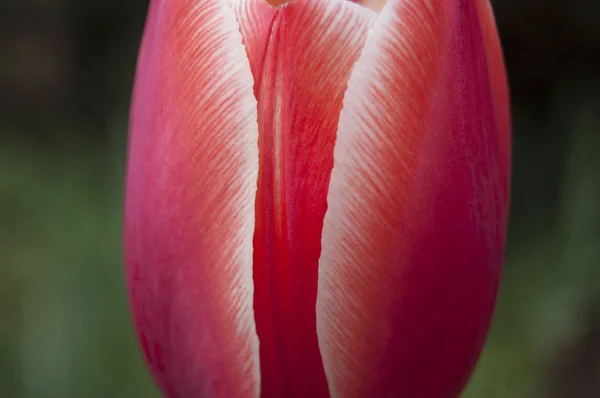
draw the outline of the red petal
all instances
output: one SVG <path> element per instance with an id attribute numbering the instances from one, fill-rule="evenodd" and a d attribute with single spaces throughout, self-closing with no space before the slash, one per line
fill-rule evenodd
<path id="1" fill-rule="evenodd" d="M 139 60 L 132 110 L 125 216 L 125 244 L 128 282 L 136 329 L 147 360 L 154 376 L 168 397 L 259 397 L 259 350 L 253 313 L 252 246 L 255 213 L 254 208 L 258 169 L 258 146 L 257 105 L 253 92 L 251 71 L 234 13 L 223 0 L 154 0 L 151 5 Z"/>
<path id="2" fill-rule="evenodd" d="M 469 0 L 391 0 L 384 8 L 353 71 L 340 119 L 323 233 L 323 248 L 319 268 L 317 323 L 319 343 L 332 397 L 456 397 L 466 382 L 485 339 L 494 304 L 503 256 L 508 206 L 509 119 L 504 70 L 493 21 L 485 0 L 479 3 Z"/>
<path id="3" fill-rule="evenodd" d="M 322 223 L 326 208 L 326 196 L 333 159 L 333 148 L 343 96 L 351 70 L 361 51 L 369 28 L 376 17 L 375 13 L 345 1 L 298 0 L 279 8 L 268 10 L 261 2 L 247 1 L 235 6 L 255 79 L 260 133 L 260 168 L 257 198 L 257 221 L 254 245 L 255 312 L 260 348 L 263 397 L 316 398 L 329 396 L 317 342 L 315 314 L 318 260 L 320 253 Z"/>

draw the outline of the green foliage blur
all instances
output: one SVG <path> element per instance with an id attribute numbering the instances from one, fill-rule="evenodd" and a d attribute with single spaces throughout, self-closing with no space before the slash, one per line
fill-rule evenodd
<path id="1" fill-rule="evenodd" d="M 137 49 L 147 6 L 145 1 L 89 0 L 1 0 L 0 5 L 0 398 L 122 398 L 160 396 L 145 368 L 134 339 L 129 318 L 122 263 L 121 227 L 128 105 Z M 583 0 L 496 0 L 494 4 L 506 57 L 513 101 L 514 157 L 512 212 L 506 265 L 496 312 L 488 343 L 464 398 L 600 398 L 600 76 L 600 3 Z"/>

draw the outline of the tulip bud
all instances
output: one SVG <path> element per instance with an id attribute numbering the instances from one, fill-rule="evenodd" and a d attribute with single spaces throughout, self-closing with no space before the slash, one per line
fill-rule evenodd
<path id="1" fill-rule="evenodd" d="M 389 0 L 384 6 L 336 0 L 293 0 L 277 8 L 261 0 L 152 0 L 138 62 L 132 105 L 125 210 L 125 261 L 134 325 L 149 368 L 164 394 L 170 398 L 291 398 L 456 397 L 465 385 L 484 344 L 494 306 L 503 259 L 509 199 L 510 127 L 507 83 L 495 24 L 488 0 Z"/>

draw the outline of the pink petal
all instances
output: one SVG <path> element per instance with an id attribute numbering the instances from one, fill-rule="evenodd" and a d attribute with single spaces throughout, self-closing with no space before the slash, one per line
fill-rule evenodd
<path id="1" fill-rule="evenodd" d="M 259 350 L 253 313 L 252 246 L 255 218 L 254 208 L 258 170 L 258 142 L 257 105 L 253 92 L 253 78 L 234 13 L 223 0 L 154 0 L 151 5 L 140 55 L 133 99 L 125 213 L 125 243 L 128 285 L 136 329 L 148 363 L 163 392 L 170 398 L 206 397 L 259 397 Z"/>
<path id="2" fill-rule="evenodd" d="M 352 73 L 341 114 L 324 225 L 317 298 L 317 327 L 319 344 L 332 397 L 380 397 L 425 398 L 456 397 L 465 384 L 484 343 L 495 300 L 503 256 L 508 207 L 509 148 L 510 142 L 506 81 L 497 35 L 487 0 L 390 0 L 383 10 Z"/>
<path id="3" fill-rule="evenodd" d="M 361 51 L 369 29 L 376 17 L 375 13 L 346 1 L 297 0 L 277 9 L 267 9 L 263 2 L 249 0 L 234 4 L 256 83 L 255 90 L 258 101 L 260 168 L 258 183 L 254 263 L 256 328 L 260 341 L 262 397 L 311 398 L 328 397 L 328 392 L 317 341 L 315 314 L 318 260 L 320 253 L 322 223 L 326 208 L 326 197 L 333 160 L 333 148 L 343 96 L 351 70 Z"/>

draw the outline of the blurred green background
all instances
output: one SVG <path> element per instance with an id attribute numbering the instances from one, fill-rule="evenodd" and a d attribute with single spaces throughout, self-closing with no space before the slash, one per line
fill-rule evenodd
<path id="1" fill-rule="evenodd" d="M 0 398 L 159 397 L 136 348 L 129 321 L 122 269 L 121 226 L 128 102 L 137 50 L 148 2 L 136 0 L 0 0 Z M 592 0 L 496 0 L 494 4 L 506 58 L 512 94 L 514 122 L 514 160 L 512 212 L 506 266 L 492 332 L 478 368 L 464 396 L 468 398 L 600 398 L 600 66 L 600 3 Z"/>

